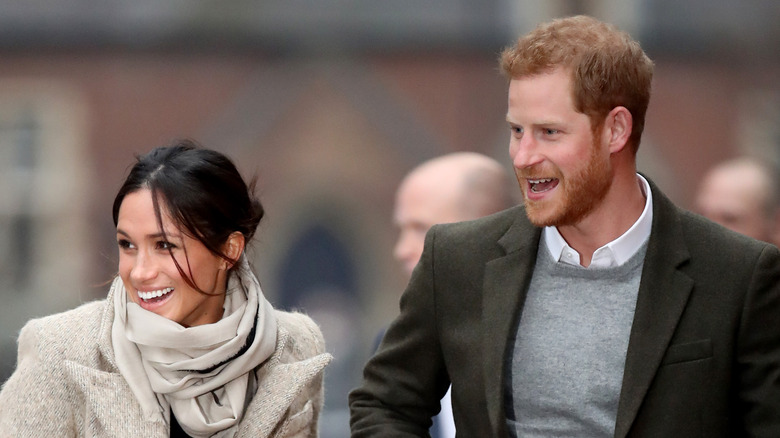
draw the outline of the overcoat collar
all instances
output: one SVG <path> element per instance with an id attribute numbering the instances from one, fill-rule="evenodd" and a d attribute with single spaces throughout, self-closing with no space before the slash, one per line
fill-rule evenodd
<path id="1" fill-rule="evenodd" d="M 653 223 L 639 288 L 635 314 L 631 330 L 614 437 L 621 438 L 626 436 L 634 420 L 673 334 L 693 286 L 693 280 L 678 269 L 689 257 L 676 207 L 662 194 L 654 183 L 648 179 L 653 193 Z M 504 382 L 507 371 L 505 366 L 518 320 L 520 316 L 535 265 L 541 230 L 530 223 L 522 209 L 518 207 L 514 221 L 497 244 L 504 250 L 504 255 L 486 263 L 483 290 L 483 344 L 485 349 L 484 368 L 486 403 L 493 436 L 506 436 Z"/>

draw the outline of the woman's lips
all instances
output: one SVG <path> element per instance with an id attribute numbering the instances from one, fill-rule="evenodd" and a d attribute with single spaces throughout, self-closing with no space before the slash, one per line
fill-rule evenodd
<path id="1" fill-rule="evenodd" d="M 151 310 L 164 304 L 171 296 L 175 288 L 169 287 L 146 291 L 137 290 L 137 292 L 139 299 L 139 305 L 146 310 Z"/>

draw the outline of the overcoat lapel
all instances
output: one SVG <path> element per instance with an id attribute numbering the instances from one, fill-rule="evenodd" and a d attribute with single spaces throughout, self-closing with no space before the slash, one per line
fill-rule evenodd
<path id="1" fill-rule="evenodd" d="M 163 437 L 169 435 L 169 428 L 162 418 L 154 419 L 146 418 L 142 410 L 125 379 L 120 374 L 112 346 L 111 332 L 114 313 L 112 289 L 105 301 L 98 331 L 97 344 L 99 355 L 100 370 L 66 360 L 65 367 L 67 376 L 74 385 L 74 390 L 85 394 L 84 398 L 86 415 L 84 436 L 121 436 L 132 430 L 148 437 Z"/>
<path id="2" fill-rule="evenodd" d="M 617 415 L 615 437 L 622 438 L 626 436 L 637 414 L 665 353 L 693 288 L 693 280 L 678 269 L 689 257 L 676 208 L 651 182 L 654 209 L 652 230 L 644 263 L 639 289 L 634 319 L 630 335 L 622 386 Z"/>
<path id="3" fill-rule="evenodd" d="M 237 438 L 249 437 L 262 438 L 273 436 L 297 436 L 294 430 L 290 430 L 289 418 L 286 419 L 287 411 L 293 401 L 322 371 L 330 361 L 330 354 L 320 354 L 305 360 L 289 363 L 280 362 L 282 353 L 285 349 L 285 345 L 289 340 L 290 335 L 283 327 L 279 328 L 276 352 L 257 372 L 258 384 L 259 388 L 251 402 L 236 434 Z M 299 419 L 297 427 L 302 428 L 308 426 L 313 414 L 313 407 L 310 402 L 298 416 L 307 416 Z"/>
<path id="4" fill-rule="evenodd" d="M 161 417 L 157 420 L 146 419 L 130 388 L 123 377 L 117 372 L 105 372 L 66 360 L 64 364 L 66 375 L 72 384 L 73 391 L 84 404 L 82 408 L 85 416 L 83 436 L 89 437 L 110 436 L 122 436 L 130 430 L 147 437 L 164 437 L 168 435 L 168 427 Z"/>
<path id="5" fill-rule="evenodd" d="M 514 338 L 513 331 L 521 311 L 533 272 L 541 231 L 528 222 L 523 209 L 517 209 L 517 216 L 513 224 L 498 242 L 505 252 L 504 256 L 491 260 L 486 264 L 483 287 L 482 342 L 484 349 L 484 373 L 487 408 L 492 431 L 491 436 L 501 436 L 506 434 L 503 385 L 505 373 L 504 367 L 509 340 Z"/>

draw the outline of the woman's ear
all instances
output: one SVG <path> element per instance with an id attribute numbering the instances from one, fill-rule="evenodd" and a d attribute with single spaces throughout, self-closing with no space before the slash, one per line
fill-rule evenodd
<path id="1" fill-rule="evenodd" d="M 241 233 L 237 231 L 231 233 L 224 245 L 223 254 L 231 260 L 225 260 L 223 266 L 225 270 L 230 270 L 239 259 L 243 253 L 245 245 L 245 236 Z"/>

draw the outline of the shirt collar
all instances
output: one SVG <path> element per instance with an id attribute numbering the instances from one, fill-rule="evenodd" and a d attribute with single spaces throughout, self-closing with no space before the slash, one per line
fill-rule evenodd
<path id="1" fill-rule="evenodd" d="M 608 243 L 595 251 L 589 267 L 594 268 L 604 268 L 620 266 L 629 260 L 641 247 L 650 236 L 653 213 L 652 193 L 648 181 L 641 175 L 637 174 L 646 200 L 642 213 L 635 223 L 624 233 L 616 239 Z M 544 227 L 543 237 L 546 245 L 551 255 L 560 262 L 580 266 L 580 254 L 568 245 L 555 226 Z"/>

